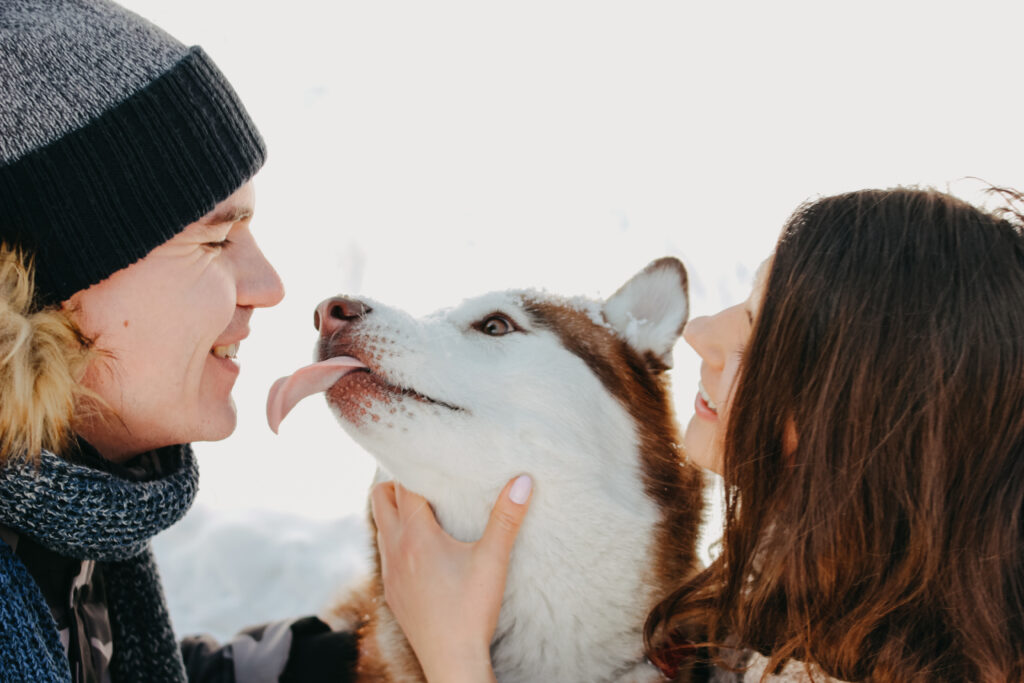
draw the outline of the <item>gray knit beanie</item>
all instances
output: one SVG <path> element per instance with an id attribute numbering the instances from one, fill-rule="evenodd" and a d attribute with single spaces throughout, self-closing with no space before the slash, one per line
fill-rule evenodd
<path id="1" fill-rule="evenodd" d="M 0 0 L 0 242 L 23 249 L 35 258 L 37 303 L 56 304 L 131 264 L 208 212 L 255 174 L 265 160 L 265 148 L 259 134 L 226 79 L 199 47 L 186 47 L 146 20 L 107 0 Z"/>

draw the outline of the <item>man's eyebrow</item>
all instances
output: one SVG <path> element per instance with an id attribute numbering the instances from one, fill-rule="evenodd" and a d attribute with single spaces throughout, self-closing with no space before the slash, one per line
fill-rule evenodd
<path id="1" fill-rule="evenodd" d="M 252 207 L 244 206 L 232 206 L 230 205 L 219 208 L 200 219 L 199 223 L 209 226 L 214 226 L 226 224 L 232 224 L 250 217 L 254 214 Z"/>

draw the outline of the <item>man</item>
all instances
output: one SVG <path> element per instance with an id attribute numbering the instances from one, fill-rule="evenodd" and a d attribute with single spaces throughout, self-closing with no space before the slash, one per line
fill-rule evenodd
<path id="1" fill-rule="evenodd" d="M 170 625 L 148 543 L 150 538 L 185 514 L 197 489 L 197 471 L 188 442 L 228 437 L 237 424 L 231 390 L 240 369 L 233 359 L 255 308 L 277 305 L 283 295 L 282 283 L 257 246 L 249 227 L 254 210 L 253 176 L 266 158 L 263 141 L 228 83 L 200 48 L 187 48 L 145 20 L 106 0 L 4 0 L 0 5 L 0 407 L 0 679 L 6 681 L 137 681 L 317 679 L 320 674 L 336 676 L 352 658 L 353 638 L 310 618 L 263 627 L 222 648 L 199 638 L 184 643 L 187 673 Z"/>

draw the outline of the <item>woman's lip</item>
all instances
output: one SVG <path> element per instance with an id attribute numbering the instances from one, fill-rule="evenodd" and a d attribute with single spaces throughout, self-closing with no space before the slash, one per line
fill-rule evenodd
<path id="1" fill-rule="evenodd" d="M 709 421 L 717 422 L 719 418 L 718 414 L 716 412 L 712 411 L 698 391 L 695 401 L 695 412 L 697 416 Z"/>

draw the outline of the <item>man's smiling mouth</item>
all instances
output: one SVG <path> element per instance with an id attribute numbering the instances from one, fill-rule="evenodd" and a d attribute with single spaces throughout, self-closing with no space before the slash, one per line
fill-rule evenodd
<path id="1" fill-rule="evenodd" d="M 225 359 L 236 359 L 240 344 L 237 342 L 229 345 L 213 346 L 212 353 L 215 357 Z"/>

